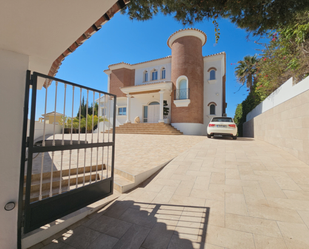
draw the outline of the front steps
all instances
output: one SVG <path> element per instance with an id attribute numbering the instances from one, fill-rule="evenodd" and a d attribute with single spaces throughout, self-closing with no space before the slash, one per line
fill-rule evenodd
<path id="1" fill-rule="evenodd" d="M 168 124 L 162 123 L 127 123 L 115 128 L 117 129 L 114 131 L 118 134 L 145 134 L 164 135 L 180 135 L 184 134 L 172 126 Z M 111 130 L 108 132 L 112 132 L 112 128 Z"/>
<path id="2" fill-rule="evenodd" d="M 67 191 L 70 189 L 74 189 L 83 185 L 84 182 L 87 185 L 90 181 L 93 182 L 101 179 L 101 173 L 103 168 L 103 175 L 105 175 L 106 168 L 105 165 L 98 165 L 98 167 L 94 166 L 89 166 L 85 167 L 85 175 L 84 172 L 84 168 L 73 169 L 69 170 L 62 170 L 62 176 L 60 171 L 54 171 L 52 175 L 50 172 L 43 173 L 42 180 L 42 199 L 49 197 L 50 195 L 51 175 L 52 177 L 52 182 L 51 195 L 54 196 Z M 40 182 L 41 174 L 32 174 L 31 180 L 30 203 L 39 200 Z M 24 192 L 25 194 L 26 180 L 26 175 L 24 181 Z M 60 183 L 61 185 L 61 193 L 60 190 Z"/>

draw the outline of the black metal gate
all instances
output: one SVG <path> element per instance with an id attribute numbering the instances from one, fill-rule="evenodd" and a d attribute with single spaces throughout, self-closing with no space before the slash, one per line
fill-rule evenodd
<path id="1" fill-rule="evenodd" d="M 28 70 L 26 84 L 22 154 L 19 203 L 24 205 L 19 205 L 19 235 L 21 239 L 21 232 L 25 234 L 53 221 L 112 194 L 113 190 L 115 143 L 115 124 L 116 96 L 111 94 L 45 75 L 35 72 L 31 74 Z M 44 83 L 44 87 L 40 91 L 38 85 Z"/>

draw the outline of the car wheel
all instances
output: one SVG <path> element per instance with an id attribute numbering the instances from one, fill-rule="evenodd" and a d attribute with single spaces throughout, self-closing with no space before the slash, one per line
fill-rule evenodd
<path id="1" fill-rule="evenodd" d="M 237 138 L 237 136 L 233 136 L 233 140 L 236 140 Z"/>
<path id="2" fill-rule="evenodd" d="M 211 135 L 207 134 L 207 137 L 210 138 L 211 138 Z"/>

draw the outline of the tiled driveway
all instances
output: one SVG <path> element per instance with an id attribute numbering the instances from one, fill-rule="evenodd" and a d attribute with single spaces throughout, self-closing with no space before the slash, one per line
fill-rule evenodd
<path id="1" fill-rule="evenodd" d="M 278 148 L 264 142 L 247 139 L 230 140 L 226 139 L 205 139 L 177 157 L 164 168 L 148 185 L 139 188 L 128 194 L 124 194 L 109 206 L 76 224 L 64 232 L 37 246 L 36 248 L 114 248 L 135 249 L 166 248 L 184 249 L 197 248 L 217 249 L 221 248 L 246 249 L 286 249 L 309 248 L 309 166 L 293 156 Z"/>

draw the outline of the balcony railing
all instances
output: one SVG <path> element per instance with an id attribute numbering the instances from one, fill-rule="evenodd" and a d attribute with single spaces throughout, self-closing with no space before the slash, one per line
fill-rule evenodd
<path id="1" fill-rule="evenodd" d="M 174 93 L 174 100 L 179 100 L 190 99 L 190 89 L 188 88 L 184 89 L 176 89 Z"/>

